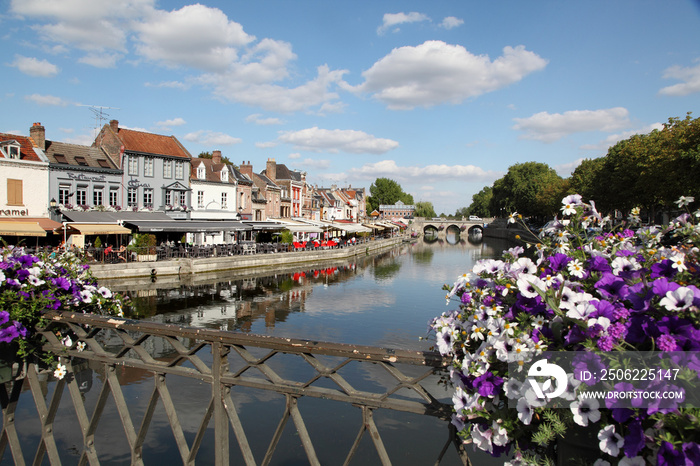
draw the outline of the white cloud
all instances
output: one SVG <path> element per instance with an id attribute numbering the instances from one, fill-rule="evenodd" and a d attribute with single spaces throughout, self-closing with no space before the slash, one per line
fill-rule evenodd
<path id="1" fill-rule="evenodd" d="M 382 154 L 398 147 L 398 142 L 388 139 L 379 138 L 361 131 L 351 130 L 329 130 L 313 127 L 298 131 L 282 132 L 278 139 L 281 142 L 290 144 L 301 150 L 318 151 L 325 151 L 333 153 L 343 152 L 361 154 L 361 153 Z"/>
<path id="2" fill-rule="evenodd" d="M 627 109 L 620 107 L 598 110 L 582 110 L 568 111 L 562 114 L 550 114 L 546 112 L 541 112 L 527 118 L 515 118 L 513 129 L 526 132 L 521 138 L 541 141 L 546 143 L 550 143 L 572 134 L 580 132 L 597 131 L 611 132 L 629 126 L 630 122 L 628 117 L 629 113 Z"/>
<path id="3" fill-rule="evenodd" d="M 276 77 L 271 75 L 265 80 L 263 75 L 258 79 L 254 79 L 254 75 L 261 74 L 266 75 L 272 73 L 263 73 L 251 64 L 249 70 L 238 70 L 229 74 L 211 74 L 201 77 L 200 81 L 204 84 L 213 86 L 215 95 L 223 99 L 260 107 L 266 110 L 287 113 L 306 110 L 339 99 L 338 94 L 330 91 L 331 85 L 342 83 L 342 77 L 347 71 L 332 71 L 325 65 L 318 67 L 316 78 L 294 88 L 288 88 L 268 82 L 269 78 Z"/>
<path id="4" fill-rule="evenodd" d="M 389 29 L 398 25 L 408 23 L 412 23 L 426 21 L 430 21 L 430 18 L 424 14 L 415 12 L 409 13 L 400 13 L 392 14 L 388 13 L 383 15 L 383 23 L 377 30 L 377 34 L 382 35 Z M 394 33 L 399 30 L 398 27 L 394 29 Z"/>
<path id="5" fill-rule="evenodd" d="M 184 90 L 189 89 L 190 86 L 188 84 L 178 81 L 165 81 L 167 82 L 156 83 L 158 84 L 150 83 L 144 83 L 145 87 L 167 88 Z"/>
<path id="6" fill-rule="evenodd" d="M 184 6 L 178 10 L 170 11 L 158 10 L 134 27 L 138 35 L 136 48 L 138 53 L 151 60 L 171 66 L 186 66 L 213 72 L 223 72 L 238 60 L 238 49 L 252 42 L 256 38 L 244 32 L 241 25 L 228 19 L 221 10 L 198 4 Z"/>
<path id="7" fill-rule="evenodd" d="M 331 165 L 330 160 L 319 160 L 308 158 L 300 161 L 295 161 L 295 165 L 312 168 L 316 170 L 323 170 L 328 169 Z"/>
<path id="8" fill-rule="evenodd" d="M 292 153 L 287 157 L 290 159 L 297 159 L 301 158 L 301 154 L 299 153 Z"/>
<path id="9" fill-rule="evenodd" d="M 436 165 L 427 165 L 422 167 L 416 166 L 400 166 L 393 160 L 385 160 L 378 162 L 365 164 L 359 168 L 352 168 L 348 171 L 348 175 L 364 179 L 372 180 L 378 177 L 387 177 L 404 181 L 410 181 L 423 182 L 436 180 L 457 179 L 465 181 L 482 180 L 493 176 L 493 174 L 486 171 L 479 167 L 472 165 L 448 165 L 444 164 Z"/>
<path id="10" fill-rule="evenodd" d="M 279 145 L 279 143 L 272 141 L 268 142 L 259 142 L 255 143 L 256 148 L 265 149 L 273 148 Z"/>
<path id="11" fill-rule="evenodd" d="M 221 146 L 238 144 L 242 142 L 242 139 L 233 137 L 219 132 L 215 132 L 207 130 L 199 130 L 201 131 L 192 132 L 185 135 L 184 139 L 188 141 L 208 145 Z"/>
<path id="12" fill-rule="evenodd" d="M 663 129 L 663 124 L 659 123 L 655 123 L 639 129 L 610 135 L 603 140 L 596 144 L 587 144 L 580 147 L 583 150 L 592 150 L 604 152 L 621 140 L 627 139 L 637 134 L 647 134 L 654 130 L 659 130 Z"/>
<path id="13" fill-rule="evenodd" d="M 59 97 L 50 95 L 41 95 L 36 93 L 31 95 L 25 96 L 25 99 L 30 101 L 38 105 L 43 106 L 59 106 L 63 107 L 74 104 Z"/>
<path id="14" fill-rule="evenodd" d="M 247 122 L 265 126 L 268 125 L 279 125 L 285 123 L 281 119 L 273 117 L 266 118 L 262 118 L 262 114 L 252 114 L 245 118 L 246 123 Z"/>
<path id="15" fill-rule="evenodd" d="M 449 30 L 462 25 L 463 23 L 464 25 L 464 20 L 458 18 L 453 16 L 448 16 L 450 17 L 445 17 L 441 23 L 440 22 L 440 27 L 444 28 Z"/>
<path id="16" fill-rule="evenodd" d="M 666 69 L 663 74 L 663 78 L 668 79 L 675 79 L 683 82 L 681 83 L 662 88 L 658 93 L 662 95 L 675 96 L 683 96 L 698 92 L 700 92 L 700 64 L 695 65 L 697 66 L 689 67 L 673 66 Z"/>
<path id="17" fill-rule="evenodd" d="M 81 63 L 87 64 L 97 68 L 115 68 L 117 63 L 123 56 L 122 54 L 115 53 L 91 52 L 77 60 Z"/>
<path id="18" fill-rule="evenodd" d="M 348 86 L 348 90 L 369 93 L 392 109 L 411 109 L 417 106 L 428 107 L 445 103 L 457 104 L 467 99 L 503 88 L 519 81 L 529 74 L 542 69 L 547 65 L 548 61 L 521 46 L 504 48 L 502 56 L 492 61 L 487 55 L 474 55 L 460 45 L 451 45 L 441 41 L 427 41 L 417 46 L 407 46 L 395 49 L 377 62 L 369 69 L 363 72 L 365 82 L 355 87 Z"/>
<path id="19" fill-rule="evenodd" d="M 52 64 L 46 60 L 40 60 L 36 58 L 23 56 L 19 55 L 15 55 L 15 60 L 9 65 L 16 68 L 21 72 L 30 76 L 39 77 L 52 77 L 59 73 L 59 69 L 56 65 Z"/>
<path id="20" fill-rule="evenodd" d="M 156 125 L 157 126 L 164 129 L 169 129 L 176 126 L 181 126 L 186 124 L 186 122 L 183 118 L 179 117 L 176 118 L 157 122 Z"/>

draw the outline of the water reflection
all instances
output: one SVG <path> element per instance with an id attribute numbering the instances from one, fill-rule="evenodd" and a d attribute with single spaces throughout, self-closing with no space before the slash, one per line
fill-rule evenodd
<path id="1" fill-rule="evenodd" d="M 506 244 L 499 241 L 472 242 L 462 239 L 453 244 L 443 238 L 432 241 L 417 240 L 377 255 L 305 266 L 261 269 L 185 277 L 161 277 L 154 283 L 148 278 L 141 280 L 107 280 L 102 283 L 129 296 L 134 306 L 132 317 L 184 325 L 289 337 L 419 350 L 428 348 L 431 344 L 417 339 L 425 335 L 428 320 L 445 310 L 442 284 L 453 282 L 457 276 L 469 270 L 477 259 L 498 256 Z M 445 422 L 431 417 L 381 410 L 374 417 L 395 464 L 432 464 L 447 435 Z M 337 451 L 347 451 L 363 422 L 358 409 L 348 404 L 302 397 L 298 403 L 322 464 L 337 463 Z M 285 408 L 284 395 L 234 385 L 230 392 L 257 459 L 262 459 Z M 197 431 L 210 396 L 210 387 L 198 380 L 168 375 L 168 389 L 177 406 L 178 420 L 189 439 Z M 107 403 L 96 442 L 101 464 L 129 464 L 128 445 L 114 403 Z M 172 432 L 163 409 L 158 408 L 152 422 L 143 458 L 146 464 L 179 464 L 181 460 L 172 440 Z M 128 401 L 131 419 L 142 419 L 153 391 L 152 375 L 142 370 L 118 367 L 118 377 Z M 351 363 L 341 369 L 342 376 L 358 389 L 372 390 L 395 382 L 395 378 L 380 366 Z M 85 363 L 76 374 L 88 412 L 92 412 L 103 389 L 104 366 Z M 306 382 L 314 375 L 307 363 L 292 355 L 276 355 L 267 362 L 279 375 Z M 271 464 L 308 464 L 294 430 L 287 428 Z M 72 445 L 83 445 L 81 430 L 66 427 L 72 415 L 58 415 L 55 432 L 62 453 Z M 150 338 L 142 344 L 156 359 L 174 356 L 174 348 L 162 338 Z M 212 464 L 214 456 L 213 436 L 205 436 L 196 464 Z M 355 456 L 356 463 L 376 464 L 376 453 L 362 446 Z M 116 334 L 107 334 L 101 340 L 107 349 L 123 347 L 124 341 Z M 17 410 L 17 418 L 36 416 L 29 397 Z M 474 464 L 502 465 L 502 459 L 493 460 L 484 454 L 471 457 Z M 329 367 L 336 367 L 340 361 L 320 355 L 317 360 Z M 228 358 L 234 372 L 242 363 L 232 353 Z M 231 457 L 237 459 L 240 455 L 236 442 L 231 441 Z M 448 401 L 452 394 L 442 389 L 433 395 Z M 459 465 L 459 460 L 453 455 L 444 465 Z M 335 384 L 327 377 L 320 377 L 317 384 Z M 258 353 L 251 347 L 253 356 L 263 357 L 267 350 Z M 208 363 L 211 353 L 197 354 Z M 180 341 L 184 347 L 192 348 L 194 342 Z M 75 458 L 65 458 L 66 463 L 74 463 Z M 40 438 L 38 427 L 33 438 Z"/>

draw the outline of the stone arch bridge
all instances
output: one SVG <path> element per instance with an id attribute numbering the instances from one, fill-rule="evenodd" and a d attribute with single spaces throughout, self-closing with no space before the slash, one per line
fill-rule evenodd
<path id="1" fill-rule="evenodd" d="M 425 234 L 430 230 L 436 231 L 438 236 L 445 236 L 449 230 L 463 234 L 481 234 L 486 224 L 490 223 L 494 219 L 488 218 L 478 220 L 458 219 L 426 218 L 417 217 L 409 227 L 410 231 Z"/>

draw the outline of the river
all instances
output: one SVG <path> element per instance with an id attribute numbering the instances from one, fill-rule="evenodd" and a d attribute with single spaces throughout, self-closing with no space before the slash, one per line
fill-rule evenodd
<path id="1" fill-rule="evenodd" d="M 499 240 L 472 241 L 448 236 L 447 240 L 436 240 L 430 243 L 421 240 L 404 244 L 373 256 L 280 270 L 259 270 L 220 274 L 215 277 L 195 277 L 185 282 L 165 283 L 161 280 L 123 283 L 118 281 L 102 281 L 115 290 L 120 291 L 131 298 L 135 317 L 146 320 L 292 338 L 418 350 L 428 350 L 432 343 L 423 339 L 430 319 L 446 310 L 444 284 L 452 284 L 458 276 L 468 271 L 478 259 L 499 256 L 507 244 Z M 377 419 L 385 442 L 396 464 L 432 464 L 448 433 L 443 422 L 430 417 L 391 412 Z M 251 404 L 239 414 L 273 419 L 258 448 L 263 451 L 280 416 L 273 411 L 282 408 L 282 400 L 272 403 L 269 397 L 257 398 L 259 405 Z M 330 458 L 339 441 L 345 437 L 341 451 L 347 451 L 357 432 L 355 425 L 346 432 L 335 432 L 332 437 L 314 444 L 321 458 Z M 291 442 L 286 454 L 275 458 L 274 465 L 307 464 L 302 450 Z M 355 460 L 373 465 L 378 460 L 370 447 L 359 452 Z M 307 426 L 319 439 L 327 429 L 320 419 L 317 425 L 305 415 Z M 469 454 L 475 464 L 501 464 L 502 460 L 495 460 L 480 454 Z M 358 415 L 339 406 L 338 416 L 353 418 Z M 456 455 L 448 455 L 442 464 L 459 464 Z M 309 402 L 306 411 L 326 409 Z M 401 461 L 402 453 L 391 449 L 405 449 L 405 463 Z M 450 394 L 445 392 L 445 400 L 449 400 Z M 365 379 L 373 375 L 361 374 Z"/>
<path id="2" fill-rule="evenodd" d="M 375 255 L 285 269 L 257 269 L 233 273 L 137 280 L 101 280 L 101 284 L 129 296 L 133 308 L 130 318 L 283 337 L 426 351 L 432 344 L 419 338 L 426 335 L 428 321 L 446 310 L 443 285 L 452 283 L 479 259 L 499 256 L 507 244 L 499 240 L 470 241 L 449 236 L 446 240 L 408 242 Z M 373 416 L 393 464 L 433 465 L 448 437 L 447 423 L 437 418 L 382 409 Z M 341 464 L 363 424 L 359 409 L 344 403 L 302 396 L 298 404 L 321 464 Z M 285 396 L 265 391 L 233 387 L 231 394 L 257 462 L 261 461 L 285 410 Z M 167 385 L 188 443 L 192 442 L 211 395 L 210 387 L 199 380 L 169 376 Z M 95 446 L 102 464 L 129 464 L 128 445 L 113 402 L 107 404 L 96 434 Z M 143 447 L 144 464 L 182 464 L 163 406 L 158 406 Z M 139 424 L 154 389 L 152 376 L 134 369 L 118 368 L 118 374 L 134 425 Z M 75 464 L 83 442 L 71 408 L 60 406 L 55 423 L 55 438 L 65 464 Z M 270 464 L 288 466 L 309 464 L 292 422 L 285 428 Z M 103 388 L 104 375 L 100 365 L 76 373 L 88 413 L 93 409 Z M 363 368 L 348 366 L 347 380 L 360 390 L 379 385 L 389 376 L 381 366 L 362 364 Z M 365 434 L 351 464 L 381 464 L 369 435 Z M 212 425 L 197 455 L 197 464 L 213 464 L 214 452 Z M 17 407 L 16 418 L 36 419 L 36 411 L 26 395 Z M 467 447 L 473 464 L 499 465 L 504 462 Z M 284 360 L 278 368 L 285 375 L 310 369 L 302 362 Z M 233 435 L 230 441 L 231 464 L 243 464 Z M 451 446 L 441 464 L 449 466 L 462 464 Z M 439 399 L 444 402 L 451 400 L 450 392 L 434 384 Z M 29 445 L 38 443 L 37 433 L 22 438 Z M 0 464 L 12 464 L 7 451 Z M 55 383 L 47 384 L 48 398 Z"/>

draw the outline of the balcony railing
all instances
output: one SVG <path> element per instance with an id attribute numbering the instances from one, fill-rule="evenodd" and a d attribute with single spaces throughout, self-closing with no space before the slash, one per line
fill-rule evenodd
<path id="1" fill-rule="evenodd" d="M 24 464 L 29 442 L 24 441 L 27 428 L 40 438 L 31 454 L 34 464 L 61 464 L 61 453 L 55 437 L 58 413 L 73 411 L 79 439 L 72 448 L 78 464 L 100 464 L 105 441 L 98 434 L 107 422 L 119 422 L 125 434 L 128 451 L 122 454 L 133 464 L 143 464 L 155 424 L 169 424 L 179 457 L 183 464 L 194 464 L 195 460 L 222 465 L 242 462 L 247 465 L 269 464 L 282 447 L 281 439 L 286 428 L 295 430 L 309 464 L 320 465 L 319 455 L 300 407 L 303 400 L 314 399 L 319 403 L 344 403 L 357 414 L 359 427 L 354 441 L 345 452 L 339 449 L 333 463 L 350 464 L 361 445 L 367 445 L 369 438 L 382 465 L 391 465 L 392 460 L 375 416 L 381 410 L 392 410 L 416 415 L 437 417 L 444 428 L 445 444 L 435 446 L 435 464 L 441 464 L 447 452 L 464 464 L 471 464 L 449 421 L 452 407 L 433 395 L 446 362 L 438 353 L 371 347 L 245 334 L 218 330 L 62 312 L 50 314 L 50 322 L 41 332 L 48 341 L 44 349 L 55 353 L 67 367 L 67 376 L 58 381 L 49 376 L 50 384 L 34 364 L 25 365 L 21 375 L 0 386 L 3 419 L 0 437 L 0 458 L 11 456 L 16 464 Z M 264 453 L 250 445 L 260 437 L 247 430 L 240 415 L 241 402 L 233 393 L 237 390 L 253 390 L 272 394 L 284 400 L 279 419 Z M 173 395 L 186 379 L 198 385 L 197 396 L 203 404 L 197 420 L 178 416 L 180 406 L 194 400 L 177 400 Z M 153 386 L 147 401 L 138 409 L 122 376 L 124 366 L 139 371 L 141 381 L 151 379 Z M 101 388 L 98 395 L 85 396 L 78 370 L 88 364 L 100 374 Z M 39 420 L 17 416 L 21 393 L 31 392 Z M 364 374 L 373 374 L 369 388 L 367 378 L 357 381 L 357 365 L 363 365 Z M 344 429 L 351 425 L 348 419 L 338 419 L 328 429 Z M 154 422 L 157 409 L 165 410 L 164 421 Z M 72 335 L 72 346 L 68 348 L 60 341 L 66 335 Z M 200 451 L 202 444 L 214 445 L 213 449 Z"/>

